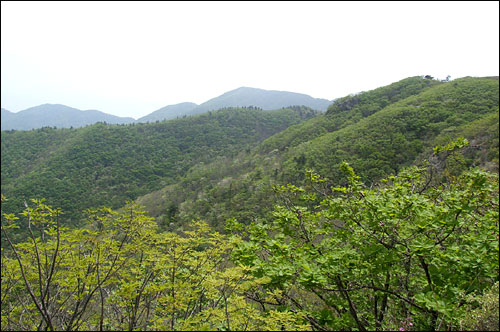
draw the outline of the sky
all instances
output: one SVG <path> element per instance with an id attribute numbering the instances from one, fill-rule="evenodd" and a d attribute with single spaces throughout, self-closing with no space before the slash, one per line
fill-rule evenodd
<path id="1" fill-rule="evenodd" d="M 164 106 L 185 102 L 201 103 L 241 86 L 304 93 L 316 98 L 332 99 L 381 87 L 411 76 L 428 75 L 441 79 L 469 76 L 499 76 L 499 1 L 449 2 L 281 2 L 127 2 L 43 2 L 1 1 L 1 107 L 14 112 L 47 103 L 62 104 L 83 110 L 94 109 L 118 116 L 140 118 Z"/>

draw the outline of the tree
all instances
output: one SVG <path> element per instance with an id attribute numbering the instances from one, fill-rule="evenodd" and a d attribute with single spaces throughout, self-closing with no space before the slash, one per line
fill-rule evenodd
<path id="1" fill-rule="evenodd" d="M 476 304 L 467 299 L 470 294 L 480 295 L 489 290 L 498 279 L 499 270 L 498 251 L 498 175 L 475 168 L 446 183 L 433 182 L 432 166 L 411 167 L 371 188 L 365 187 L 349 165 L 345 163 L 340 166 L 348 179 L 346 186 L 329 188 L 326 181 L 312 171 L 307 173 L 310 182 L 307 187 L 285 186 L 275 188 L 283 196 L 283 205 L 275 207 L 273 222 L 252 224 L 246 232 L 233 220 L 229 228 L 240 231 L 247 238 L 234 252 L 235 263 L 254 267 L 253 275 L 272 279 L 252 299 L 267 307 L 283 307 L 303 313 L 313 328 L 320 330 L 356 329 L 361 330 L 399 330 L 404 329 L 431 330 L 458 329 L 463 316 Z M 437 154 L 463 145 L 463 140 L 435 150 Z"/>
<path id="2" fill-rule="evenodd" d="M 197 330 L 204 329 L 233 330 L 273 330 L 278 328 L 308 330 L 302 316 L 285 310 L 260 311 L 253 301 L 247 299 L 244 295 L 268 282 L 268 278 L 256 278 L 251 273 L 252 267 L 233 265 L 230 261 L 230 254 L 239 240 L 236 236 L 230 240 L 218 233 L 214 232 L 203 222 L 193 222 L 192 230 L 181 233 L 158 233 L 156 223 L 136 204 L 128 204 L 120 213 L 107 208 L 88 211 L 87 225 L 81 229 L 70 230 L 61 226 L 59 219 L 62 213 L 44 204 L 42 200 L 33 200 L 34 207 L 27 206 L 20 219 L 27 223 L 30 233 L 30 241 L 14 245 L 9 234 L 12 229 L 18 227 L 18 216 L 3 214 L 2 231 L 10 246 L 10 251 L 2 249 L 2 288 L 1 319 L 3 330 Z"/>
<path id="3" fill-rule="evenodd" d="M 87 228 L 70 230 L 61 226 L 60 220 L 61 212 L 44 204 L 42 200 L 32 200 L 35 206 L 31 208 L 26 203 L 26 209 L 21 215 L 28 225 L 30 236 L 30 242 L 14 244 L 8 235 L 11 229 L 20 227 L 14 222 L 20 218 L 13 215 L 3 215 L 8 224 L 2 225 L 2 231 L 8 242 L 14 258 L 6 254 L 2 259 L 7 270 L 2 269 L 2 281 L 5 273 L 7 283 L 15 285 L 2 290 L 2 325 L 15 330 L 45 329 L 52 330 L 69 330 L 90 329 L 96 326 L 102 329 L 105 318 L 105 293 L 111 290 L 116 283 L 116 278 L 122 274 L 127 263 L 137 254 L 156 225 L 151 218 L 147 218 L 133 206 L 122 215 L 106 208 L 90 212 Z M 19 272 L 17 276 L 12 274 L 13 270 Z"/>

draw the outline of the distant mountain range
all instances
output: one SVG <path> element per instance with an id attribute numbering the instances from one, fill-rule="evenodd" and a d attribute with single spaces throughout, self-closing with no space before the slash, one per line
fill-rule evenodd
<path id="1" fill-rule="evenodd" d="M 61 128 L 80 127 L 98 122 L 106 122 L 112 124 L 122 124 L 161 121 L 189 115 L 193 115 L 228 107 L 247 107 L 252 106 L 267 110 L 274 110 L 289 106 L 300 105 L 306 106 L 319 111 L 325 111 L 332 101 L 316 98 L 303 94 L 284 91 L 267 90 L 247 87 L 241 87 L 213 98 L 199 105 L 189 102 L 166 106 L 136 120 L 129 117 L 120 117 L 94 110 L 84 111 L 58 104 L 46 104 L 34 107 L 15 113 L 1 108 L 1 130 L 28 130 L 47 126 Z"/>
<path id="2" fill-rule="evenodd" d="M 332 102 L 325 99 L 314 98 L 308 95 L 284 91 L 267 90 L 245 87 L 241 87 L 227 92 L 215 98 L 209 100 L 198 106 L 189 112 L 189 114 L 197 114 L 226 107 L 237 107 L 252 106 L 268 110 L 273 110 L 295 105 L 303 105 L 319 111 L 325 111 Z"/>
<path id="3" fill-rule="evenodd" d="M 133 123 L 135 119 L 128 117 L 120 117 L 112 115 L 96 110 L 88 110 L 84 111 L 59 104 L 44 104 L 15 113 L 2 108 L 1 111 L 1 130 L 29 130 L 48 126 L 60 128 L 81 127 L 98 122 L 106 122 L 112 124 L 120 124 Z"/>
<path id="4" fill-rule="evenodd" d="M 229 91 L 217 97 L 211 99 L 199 105 L 189 102 L 166 106 L 152 113 L 137 120 L 137 122 L 146 122 L 167 120 L 188 115 L 193 115 L 202 113 L 227 107 L 247 107 L 252 106 L 260 108 L 264 110 L 274 110 L 296 105 L 302 106 L 306 106 L 319 111 L 326 111 L 329 105 L 333 102 L 325 99 L 314 98 L 308 95 L 284 91 L 267 90 L 247 87 L 239 87 L 241 88 Z"/>
<path id="5" fill-rule="evenodd" d="M 139 118 L 136 122 L 150 122 L 167 120 L 176 118 L 177 117 L 185 115 L 192 111 L 192 110 L 198 106 L 197 104 L 189 102 L 185 102 L 179 104 L 169 105 L 155 111 L 143 117 Z"/>

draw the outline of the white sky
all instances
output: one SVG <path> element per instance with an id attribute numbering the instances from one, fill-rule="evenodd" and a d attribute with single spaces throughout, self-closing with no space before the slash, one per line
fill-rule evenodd
<path id="1" fill-rule="evenodd" d="M 448 74 L 453 79 L 465 76 L 499 76 L 499 2 L 210 2 L 35 2 L 1 1 L 1 107 L 15 112 L 45 103 L 58 103 L 84 110 L 95 109 L 114 115 L 138 118 L 167 105 L 188 101 L 199 104 L 230 90 L 243 86 L 303 93 L 319 98 L 331 99 L 362 91 L 370 90 L 412 76 L 429 74 L 443 80 Z"/>

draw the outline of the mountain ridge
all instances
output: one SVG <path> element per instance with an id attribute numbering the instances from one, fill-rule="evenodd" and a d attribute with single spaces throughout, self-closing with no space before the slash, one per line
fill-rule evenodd
<path id="1" fill-rule="evenodd" d="M 136 120 L 137 124 L 138 123 L 157 121 L 163 121 L 178 118 L 176 117 L 182 116 L 188 113 L 193 109 L 198 106 L 196 103 L 189 102 L 177 103 L 179 104 L 168 105 L 157 110 L 151 113 Z"/>
<path id="2" fill-rule="evenodd" d="M 272 110 L 290 106 L 305 106 L 320 111 L 325 111 L 332 102 L 330 100 L 315 98 L 305 94 L 286 91 L 260 89 L 242 86 L 233 90 L 228 91 L 217 97 L 211 99 L 199 105 L 191 111 L 188 115 L 197 114 L 225 107 L 246 107 L 251 106 L 261 108 L 265 110 Z"/>
<path id="3" fill-rule="evenodd" d="M 116 125 L 99 123 L 81 128 L 70 129 L 46 127 L 29 131 L 6 131 L 1 134 L 2 160 L 2 193 L 12 198 L 8 204 L 22 204 L 23 195 L 48 198 L 48 202 L 62 207 L 70 219 L 77 207 L 89 208 L 100 205 L 104 201 L 110 202 L 116 208 L 122 206 L 126 201 L 169 184 L 199 162 L 206 163 L 223 156 L 236 154 L 243 150 L 252 148 L 264 139 L 288 127 L 317 115 L 317 111 L 304 108 L 294 108 L 266 111 L 250 108 L 227 108 L 210 113 L 155 123 Z"/>
<path id="4" fill-rule="evenodd" d="M 112 124 L 123 124 L 132 123 L 135 119 L 128 117 L 119 117 L 96 110 L 81 110 L 61 104 L 53 104 L 47 103 L 26 109 L 16 113 L 3 109 L 1 115 L 2 119 L 1 124 L 1 130 L 28 130 L 46 127 L 68 128 L 72 127 L 76 128 L 81 127 L 99 122 L 104 122 Z"/>
<path id="5" fill-rule="evenodd" d="M 253 107 L 260 108 L 264 110 L 274 110 L 294 106 L 305 106 L 320 111 L 325 112 L 332 101 L 325 99 L 315 98 L 305 94 L 279 90 L 269 90 L 242 86 L 238 88 L 228 91 L 216 97 L 210 99 L 199 105 L 189 102 L 187 102 L 165 106 L 135 121 L 137 122 L 160 121 L 173 119 L 179 117 L 201 114 L 207 112 L 229 107 Z"/>
<path id="6" fill-rule="evenodd" d="M 343 161 L 350 163 L 362 180 L 372 184 L 381 179 L 421 160 L 432 153 L 432 146 L 444 145 L 462 135 L 478 148 L 468 149 L 451 171 L 456 172 L 463 167 L 474 163 L 498 173 L 498 83 L 494 79 L 480 78 L 466 78 L 446 83 L 417 77 L 411 77 L 387 86 L 368 91 L 356 96 L 348 96 L 337 99 L 327 112 L 288 128 L 266 139 L 250 152 L 235 159 L 218 160 L 212 164 L 196 166 L 179 182 L 137 198 L 137 202 L 146 208 L 162 227 L 173 230 L 183 226 L 187 221 L 199 218 L 207 220 L 219 231 L 224 231 L 224 222 L 229 218 L 235 218 L 247 224 L 256 219 L 269 217 L 275 203 L 272 186 L 287 183 L 301 184 L 305 179 L 305 170 L 311 169 L 332 181 L 329 185 L 336 186 L 344 179 L 338 165 Z"/>
<path id="7" fill-rule="evenodd" d="M 45 126 L 61 128 L 81 127 L 99 122 L 106 122 L 112 124 L 142 123 L 169 120 L 185 116 L 195 115 L 230 107 L 254 107 L 266 110 L 275 110 L 292 106 L 305 106 L 315 110 L 325 112 L 332 101 L 326 99 L 316 98 L 300 93 L 277 90 L 268 90 L 244 86 L 228 91 L 199 105 L 191 102 L 184 102 L 165 106 L 137 119 L 129 117 L 119 117 L 96 110 L 80 110 L 63 104 L 44 104 L 36 106 L 17 112 L 12 112 L 2 108 L 1 116 L 2 122 L 1 130 L 28 130 L 40 128 Z M 47 109 L 51 109 L 58 114 L 47 113 Z"/>

